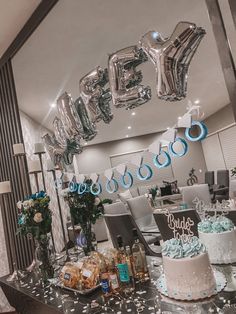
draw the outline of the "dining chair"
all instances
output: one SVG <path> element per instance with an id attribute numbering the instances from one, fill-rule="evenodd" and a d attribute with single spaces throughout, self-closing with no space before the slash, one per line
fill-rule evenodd
<path id="1" fill-rule="evenodd" d="M 110 214 L 108 215 L 116 214 L 129 213 L 129 211 L 123 202 L 119 201 L 111 204 L 104 204 L 104 214 Z"/>
<path id="2" fill-rule="evenodd" d="M 148 200 L 144 195 L 127 200 L 128 206 L 135 221 L 142 233 L 159 233 L 159 231 L 153 216 L 153 210 Z"/>
<path id="3" fill-rule="evenodd" d="M 218 170 L 217 173 L 217 184 L 214 188 L 213 193 L 214 191 L 214 201 L 218 201 L 227 200 L 229 199 L 229 170 L 222 169 L 224 170 Z"/>
<path id="4" fill-rule="evenodd" d="M 207 204 L 211 204 L 211 198 L 209 189 L 208 184 L 197 184 L 195 185 L 182 187 L 180 190 L 183 197 L 183 203 L 186 203 L 189 209 L 190 208 L 194 208 L 195 206 L 193 201 L 197 198 L 202 201 L 207 205 Z"/>
<path id="5" fill-rule="evenodd" d="M 170 225 L 170 221 L 168 221 L 168 217 L 166 212 L 160 212 L 156 211 L 155 213 L 154 211 L 154 217 L 160 231 L 161 236 L 163 241 L 165 241 L 171 239 L 175 237 L 174 231 L 171 227 Z M 194 236 L 198 236 L 198 231 L 197 226 L 198 224 L 201 220 L 196 210 L 194 209 L 188 209 L 186 210 L 172 211 L 169 213 L 173 215 L 173 219 L 176 220 L 183 221 L 181 220 L 185 219 L 185 222 L 189 217 L 194 223 L 190 229 Z M 178 229 L 182 234 L 182 230 L 181 230 L 177 228 L 176 229 L 178 233 Z"/>
<path id="6" fill-rule="evenodd" d="M 155 256 L 161 256 L 159 242 L 160 238 L 151 235 L 145 236 L 142 233 L 139 229 L 132 216 L 130 213 L 122 213 L 120 214 L 106 214 L 104 215 L 107 226 L 109 230 L 112 242 L 114 247 L 118 248 L 117 236 L 121 234 L 122 240 L 123 238 L 124 245 L 128 245 L 132 247 L 134 242 L 132 229 L 135 228 L 137 229 L 138 235 L 140 241 L 144 246 L 146 255 Z M 156 243 L 159 245 L 152 245 L 150 248 L 150 245 Z"/>

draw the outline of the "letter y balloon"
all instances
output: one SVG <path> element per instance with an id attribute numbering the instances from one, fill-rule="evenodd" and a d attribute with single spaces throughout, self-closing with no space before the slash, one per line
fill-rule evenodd
<path id="1" fill-rule="evenodd" d="M 205 33 L 205 29 L 198 27 L 193 23 L 187 22 L 179 22 L 175 28 L 172 34 L 169 38 L 165 39 L 161 36 L 161 34 L 155 31 L 149 31 L 141 38 L 140 43 L 141 47 L 149 57 L 156 67 L 157 77 L 157 97 L 164 100 L 173 101 L 180 100 L 186 97 L 187 85 L 187 77 L 189 65 Z"/>

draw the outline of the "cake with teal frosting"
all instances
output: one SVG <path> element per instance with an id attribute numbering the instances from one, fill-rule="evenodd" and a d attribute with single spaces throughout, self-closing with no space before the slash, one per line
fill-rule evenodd
<path id="1" fill-rule="evenodd" d="M 217 294 L 215 278 L 210 263 L 206 247 L 201 243 L 197 237 L 194 236 L 185 241 L 178 239 L 172 239 L 165 241 L 162 245 L 163 267 L 168 295 L 170 297 L 181 300 L 192 300 L 205 298 Z"/>
<path id="2" fill-rule="evenodd" d="M 198 223 L 198 228 L 199 238 L 204 245 L 205 245 L 209 255 L 210 261 L 213 264 L 226 264 L 236 262 L 236 232 L 234 224 L 231 220 L 224 216 L 218 217 L 209 217 Z"/>

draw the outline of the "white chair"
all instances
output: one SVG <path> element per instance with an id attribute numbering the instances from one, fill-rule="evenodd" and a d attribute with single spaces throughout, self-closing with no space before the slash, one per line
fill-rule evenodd
<path id="1" fill-rule="evenodd" d="M 104 204 L 104 214 L 113 215 L 113 214 L 115 215 L 127 213 L 130 213 L 127 208 L 124 204 L 123 202 L 119 201 L 111 204 Z"/>
<path id="2" fill-rule="evenodd" d="M 141 232 L 152 233 L 159 233 L 159 231 L 153 216 L 153 210 L 145 196 L 140 196 L 127 200 L 128 205 L 133 217 Z"/>
<path id="3" fill-rule="evenodd" d="M 107 218 L 105 217 L 116 217 L 124 215 L 127 215 L 132 216 L 130 212 L 122 202 L 117 202 L 115 203 L 109 204 L 105 204 L 104 207 L 104 215 L 106 222 L 107 226 L 109 230 L 110 235 L 112 236 L 113 229 L 112 231 L 110 228 L 110 227 L 107 222 Z M 158 243 L 159 239 L 157 234 L 154 235 L 150 233 L 150 234 L 143 235 L 148 244 Z M 129 233 L 129 232 L 133 230 L 126 230 L 129 227 L 118 225 L 117 227 L 125 230 Z"/>
<path id="4" fill-rule="evenodd" d="M 197 198 L 202 201 L 207 205 L 207 204 L 211 204 L 211 198 L 209 189 L 208 184 L 195 184 L 197 185 L 182 187 L 181 189 L 181 193 L 183 197 L 183 202 L 187 204 L 188 206 L 188 208 L 195 208 L 195 206 L 193 202 L 194 199 Z"/>

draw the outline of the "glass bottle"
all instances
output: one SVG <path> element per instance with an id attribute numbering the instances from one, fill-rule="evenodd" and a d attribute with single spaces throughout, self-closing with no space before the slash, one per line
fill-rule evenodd
<path id="1" fill-rule="evenodd" d="M 104 259 L 102 259 L 100 266 L 100 282 L 102 289 L 102 291 L 106 296 L 110 294 L 111 291 L 110 286 L 109 277 L 108 268 L 106 263 Z"/>
<path id="2" fill-rule="evenodd" d="M 109 264 L 108 269 L 109 277 L 110 287 L 112 291 L 112 292 L 116 292 L 119 291 L 120 286 L 119 283 L 118 275 L 117 270 L 115 266 L 115 263 L 114 258 L 112 258 Z"/>
<path id="3" fill-rule="evenodd" d="M 126 293 L 133 291 L 133 285 L 131 281 L 130 283 L 129 268 L 128 270 L 127 258 L 123 243 L 122 237 L 119 235 L 117 236 L 118 248 L 119 246 L 117 257 L 117 265 L 119 276 L 120 284 L 122 291 L 124 291 Z"/>
<path id="4" fill-rule="evenodd" d="M 126 259 L 128 266 L 130 280 L 130 284 L 131 282 L 133 286 L 133 291 L 135 287 L 134 278 L 134 271 L 133 262 L 133 258 L 130 246 L 126 246 L 125 248 L 126 254 Z"/>
<path id="5" fill-rule="evenodd" d="M 149 274 L 147 264 L 146 258 L 144 245 L 139 241 L 138 233 L 136 228 L 134 228 L 133 231 L 134 243 L 132 247 L 133 259 L 133 263 L 134 275 L 135 279 L 144 280 L 149 278 Z"/>

